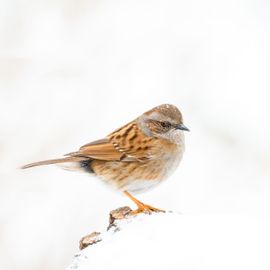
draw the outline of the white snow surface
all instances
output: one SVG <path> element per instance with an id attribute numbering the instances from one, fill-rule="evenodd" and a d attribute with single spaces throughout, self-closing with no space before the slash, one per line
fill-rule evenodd
<path id="1" fill-rule="evenodd" d="M 115 233 L 111 230 L 103 232 L 102 236 L 103 240 L 96 244 L 89 246 L 74 256 L 73 261 L 66 270 L 103 270 L 107 269 L 114 270 L 135 270 L 139 269 L 158 270 L 188 270 L 192 269 L 205 270 L 229 270 L 270 269 L 270 262 L 269 258 L 270 250 L 270 235 L 269 231 L 270 223 L 269 219 L 259 219 L 251 216 L 229 215 L 183 215 L 175 213 L 166 213 L 168 214 L 141 215 L 131 220 L 125 220 L 118 223 L 121 230 Z"/>

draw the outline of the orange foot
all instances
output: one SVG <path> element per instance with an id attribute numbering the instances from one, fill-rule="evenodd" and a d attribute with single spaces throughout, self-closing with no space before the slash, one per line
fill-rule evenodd
<path id="1" fill-rule="evenodd" d="M 154 207 L 143 203 L 141 202 L 135 198 L 130 194 L 126 191 L 124 191 L 125 196 L 126 195 L 137 205 L 138 209 L 134 210 L 129 214 L 134 215 L 136 215 L 140 213 L 143 213 L 150 214 L 154 212 L 156 213 L 158 212 L 162 212 L 164 213 L 165 211 Z"/>
<path id="2" fill-rule="evenodd" d="M 156 208 L 149 205 L 143 204 L 135 210 L 134 210 L 129 214 L 134 215 L 136 215 L 140 213 L 151 214 L 154 212 L 157 213 L 157 212 L 161 212 L 165 213 L 165 211 L 161 209 Z"/>

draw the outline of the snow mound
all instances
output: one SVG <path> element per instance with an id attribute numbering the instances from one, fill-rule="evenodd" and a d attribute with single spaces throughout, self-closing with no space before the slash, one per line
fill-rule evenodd
<path id="1" fill-rule="evenodd" d="M 145 269 L 162 270 L 166 269 L 173 270 L 188 270 L 193 269 L 212 270 L 270 269 L 270 262 L 269 258 L 270 250 L 270 232 L 269 234 L 270 223 L 268 219 L 262 219 L 255 217 L 231 215 L 182 215 L 178 213 L 157 213 L 152 215 L 142 214 L 114 221 L 107 231 L 100 233 L 93 233 L 98 241 L 90 241 L 91 245 L 88 246 L 75 255 L 73 261 L 66 270 L 108 270 L 132 270 Z"/>

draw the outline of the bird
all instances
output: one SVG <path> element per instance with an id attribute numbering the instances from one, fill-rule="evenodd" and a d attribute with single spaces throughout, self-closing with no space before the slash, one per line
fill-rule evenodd
<path id="1" fill-rule="evenodd" d="M 55 164 L 63 165 L 67 169 L 83 171 L 95 176 L 118 191 L 122 192 L 137 205 L 137 209 L 132 211 L 132 214 L 160 212 L 165 212 L 165 211 L 142 202 L 135 198 L 134 195 L 144 192 L 153 188 L 168 178 L 175 170 L 182 159 L 185 148 L 184 131 L 190 131 L 184 124 L 182 115 L 179 109 L 175 106 L 171 104 L 162 104 L 147 111 L 132 121 L 114 131 L 102 139 L 96 140 L 84 145 L 77 151 L 66 154 L 62 158 L 39 161 L 22 166 L 21 169 L 25 169 L 37 166 Z"/>

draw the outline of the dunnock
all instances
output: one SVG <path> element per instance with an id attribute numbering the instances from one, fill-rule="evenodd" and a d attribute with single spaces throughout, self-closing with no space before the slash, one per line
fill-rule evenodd
<path id="1" fill-rule="evenodd" d="M 131 194 L 141 193 L 152 188 L 168 178 L 170 174 L 174 171 L 181 161 L 184 150 L 184 135 L 183 131 L 190 131 L 184 126 L 182 116 L 177 107 L 169 104 L 163 104 L 152 109 L 146 112 L 131 122 L 113 132 L 103 139 L 92 142 L 81 147 L 78 151 L 66 154 L 64 158 L 41 161 L 25 165 L 22 169 L 43 165 L 65 163 L 67 168 L 82 170 L 96 176 L 106 183 L 110 184 L 128 196 L 139 208 L 132 213 L 164 211 L 143 203 L 134 198 Z"/>

